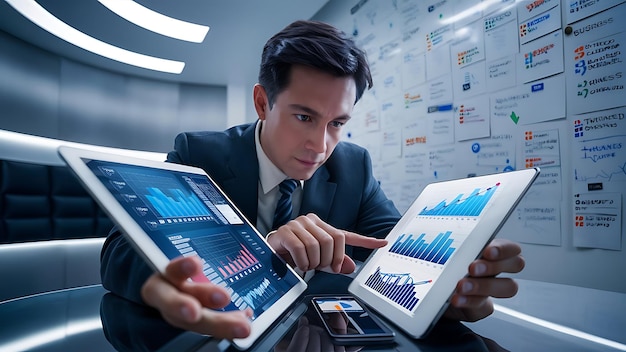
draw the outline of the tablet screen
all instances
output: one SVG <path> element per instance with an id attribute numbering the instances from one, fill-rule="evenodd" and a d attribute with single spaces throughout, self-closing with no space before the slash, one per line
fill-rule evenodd
<path id="1" fill-rule="evenodd" d="M 460 279 L 467 274 L 469 264 L 480 255 L 483 248 L 496 234 L 530 186 L 539 172 L 535 169 L 510 172 L 428 184 L 387 237 L 388 244 L 374 253 L 363 266 L 348 290 L 416 337 L 420 337 L 438 317 L 444 305 Z"/>
<path id="2" fill-rule="evenodd" d="M 171 259 L 181 256 L 198 255 L 203 261 L 205 278 L 193 278 L 197 280 L 208 280 L 227 289 L 230 293 L 232 301 L 226 310 L 252 308 L 255 319 L 300 281 L 275 256 L 254 230 L 205 175 L 97 160 L 84 160 L 87 166 L 167 257 Z"/>
<path id="3" fill-rule="evenodd" d="M 499 195 L 500 181 L 477 186 L 467 186 L 456 189 L 448 188 L 446 193 L 437 192 L 430 195 L 431 200 L 420 207 L 400 231 L 396 231 L 394 238 L 388 238 L 390 245 L 385 252 L 378 255 L 375 267 L 370 262 L 370 268 L 375 268 L 363 283 L 366 287 L 394 302 L 407 314 L 412 315 L 420 302 L 438 279 L 440 275 L 459 247 L 461 247 L 480 220 L 482 215 Z"/>

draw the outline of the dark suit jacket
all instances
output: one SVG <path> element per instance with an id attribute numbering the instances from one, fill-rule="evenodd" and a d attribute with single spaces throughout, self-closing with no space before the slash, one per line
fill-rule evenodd
<path id="1" fill-rule="evenodd" d="M 400 214 L 392 203 L 384 194 L 377 180 L 373 176 L 370 156 L 365 149 L 350 143 L 340 142 L 327 162 L 305 183 L 300 214 L 314 213 L 328 223 L 337 228 L 383 239 L 400 218 Z M 248 124 L 234 127 L 222 132 L 195 132 L 181 133 L 176 137 L 174 150 L 168 154 L 168 161 L 200 167 L 207 172 L 254 225 L 257 218 L 257 192 L 259 172 L 254 139 L 255 124 Z M 112 231 L 104 245 L 101 258 L 101 274 L 104 287 L 121 296 L 140 302 L 139 288 L 152 272 L 118 231 Z M 364 260 L 370 251 L 357 248 L 346 248 L 347 253 L 356 259 Z"/>

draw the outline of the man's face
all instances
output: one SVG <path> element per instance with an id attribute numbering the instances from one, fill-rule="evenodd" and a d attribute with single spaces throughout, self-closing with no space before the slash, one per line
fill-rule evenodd
<path id="1" fill-rule="evenodd" d="M 343 125 L 350 119 L 356 95 L 356 86 L 353 77 L 336 77 L 318 70 L 303 66 L 292 66 L 289 86 L 278 95 L 271 110 L 263 87 L 256 85 L 254 89 L 254 102 L 259 118 L 263 121 L 260 138 L 262 148 L 271 161 L 284 173 L 291 178 L 302 180 L 308 180 L 320 166 L 329 158 L 340 139 Z"/>

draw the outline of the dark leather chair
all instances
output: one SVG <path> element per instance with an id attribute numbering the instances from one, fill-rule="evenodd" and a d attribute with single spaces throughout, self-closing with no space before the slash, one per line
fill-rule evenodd
<path id="1" fill-rule="evenodd" d="M 62 144 L 90 148 L 94 146 L 66 142 L 0 130 L 0 279 L 2 286 L 0 293 L 0 301 L 60 289 L 100 283 L 100 249 L 113 223 L 84 189 L 57 154 L 57 147 Z M 164 160 L 165 154 L 147 153 L 148 157 Z M 106 148 L 112 152 L 131 153 L 135 151 Z"/>

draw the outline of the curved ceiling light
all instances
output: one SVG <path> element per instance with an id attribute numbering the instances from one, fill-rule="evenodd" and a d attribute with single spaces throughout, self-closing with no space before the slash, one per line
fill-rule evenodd
<path id="1" fill-rule="evenodd" d="M 200 43 L 204 40 L 209 29 L 209 27 L 183 21 L 166 16 L 145 7 L 131 0 L 97 0 L 103 5 L 116 14 L 134 24 L 141 27 L 159 34 L 173 38 L 191 42 Z"/>
<path id="2" fill-rule="evenodd" d="M 72 44 L 91 52 L 116 61 L 143 68 L 169 73 L 179 74 L 184 70 L 185 63 L 180 61 L 169 60 L 137 53 L 114 46 L 87 35 L 66 24 L 53 15 L 33 0 L 6 0 L 6 2 L 28 19 L 43 29 L 56 36 Z"/>

